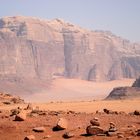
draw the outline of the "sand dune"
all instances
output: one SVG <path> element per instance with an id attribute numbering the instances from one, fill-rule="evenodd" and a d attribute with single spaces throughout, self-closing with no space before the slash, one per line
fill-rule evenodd
<path id="1" fill-rule="evenodd" d="M 125 79 L 112 81 L 106 82 L 92 82 L 83 80 L 75 79 L 66 79 L 60 78 L 52 81 L 51 87 L 49 89 L 43 90 L 41 92 L 26 96 L 22 96 L 26 101 L 39 102 L 58 101 L 70 101 L 93 100 L 104 99 L 114 87 L 123 86 L 131 86 L 134 81 L 134 79 Z"/>

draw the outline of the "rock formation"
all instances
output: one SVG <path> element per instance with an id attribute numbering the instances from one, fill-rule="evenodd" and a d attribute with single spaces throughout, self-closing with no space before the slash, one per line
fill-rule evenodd
<path id="1" fill-rule="evenodd" d="M 13 96 L 9 94 L 4 93 L 0 93 L 0 104 L 15 104 L 24 103 L 24 100 L 17 96 Z"/>
<path id="2" fill-rule="evenodd" d="M 39 80 L 39 81 L 51 79 L 61 76 L 69 78 L 77 78 L 87 80 L 96 81 L 100 81 L 113 80 L 123 78 L 135 78 L 139 76 L 140 72 L 140 45 L 135 43 L 131 43 L 128 41 L 116 36 L 109 32 L 97 31 L 90 31 L 77 26 L 59 19 L 49 20 L 51 21 L 28 17 L 16 16 L 18 17 L 7 17 L 0 19 L 0 81 L 7 81 L 21 83 L 21 82 L 26 83 L 29 81 L 27 85 L 31 83 Z"/>
<path id="3" fill-rule="evenodd" d="M 140 77 L 136 79 L 132 86 L 133 87 L 139 87 L 140 89 Z"/>
<path id="4" fill-rule="evenodd" d="M 140 98 L 140 78 L 136 79 L 137 80 L 133 83 L 132 87 L 120 87 L 114 88 L 111 92 L 107 97 L 106 99 L 123 99 L 136 98 Z"/>

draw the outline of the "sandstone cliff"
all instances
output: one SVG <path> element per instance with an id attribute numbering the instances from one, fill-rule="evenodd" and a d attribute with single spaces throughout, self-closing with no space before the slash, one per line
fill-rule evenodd
<path id="1" fill-rule="evenodd" d="M 51 21 L 28 17 L 7 17 L 0 19 L 0 80 L 20 81 L 24 79 L 28 80 L 29 79 L 42 80 L 46 80 L 51 79 L 58 76 L 62 76 L 70 78 L 77 78 L 86 80 L 101 81 L 111 80 L 125 78 L 135 78 L 139 76 L 140 72 L 140 45 L 131 43 L 128 41 L 114 35 L 109 32 L 95 31 L 91 31 L 81 28 L 77 26 L 58 19 L 52 20 Z"/>

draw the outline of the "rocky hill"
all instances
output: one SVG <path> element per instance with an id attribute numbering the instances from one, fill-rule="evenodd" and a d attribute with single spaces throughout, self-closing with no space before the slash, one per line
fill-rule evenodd
<path id="1" fill-rule="evenodd" d="M 133 83 L 132 87 L 120 87 L 114 88 L 111 92 L 107 97 L 106 99 L 129 99 L 136 98 L 140 98 L 140 78 L 136 79 L 137 80 Z"/>
<path id="2" fill-rule="evenodd" d="M 7 17 L 0 19 L 0 79 L 5 80 L 10 80 L 17 81 L 23 79 L 41 79 L 45 80 L 60 76 L 71 78 L 77 78 L 86 80 L 101 81 L 111 80 L 123 78 L 136 78 L 140 73 L 140 45 L 131 43 L 128 41 L 114 35 L 109 32 L 95 31 L 91 31 L 84 29 L 72 24 L 59 19 L 49 20 L 51 21 L 28 17 L 20 17 Z"/>

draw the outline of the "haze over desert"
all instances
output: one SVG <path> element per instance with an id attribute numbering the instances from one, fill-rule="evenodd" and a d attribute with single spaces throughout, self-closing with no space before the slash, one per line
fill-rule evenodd
<path id="1" fill-rule="evenodd" d="M 53 102 L 62 101 L 78 101 L 97 100 L 101 100 L 105 99 L 108 95 L 113 89 L 113 88 L 123 86 L 131 86 L 134 81 L 134 79 L 127 79 L 117 80 L 105 82 L 98 82 L 88 81 L 77 79 L 69 79 L 59 78 L 54 80 L 53 80 L 49 88 L 43 91 L 40 92 L 42 93 L 36 93 L 30 96 L 31 95 L 21 95 L 27 102 L 31 101 L 32 102 L 48 102 L 55 101 Z"/>
<path id="2" fill-rule="evenodd" d="M 3 0 L 0 4 L 0 140 L 62 140 L 66 139 L 75 140 L 140 140 L 140 32 L 139 28 L 140 22 L 139 14 L 140 12 L 140 0 L 37 0 L 22 1 L 16 0 Z"/>

